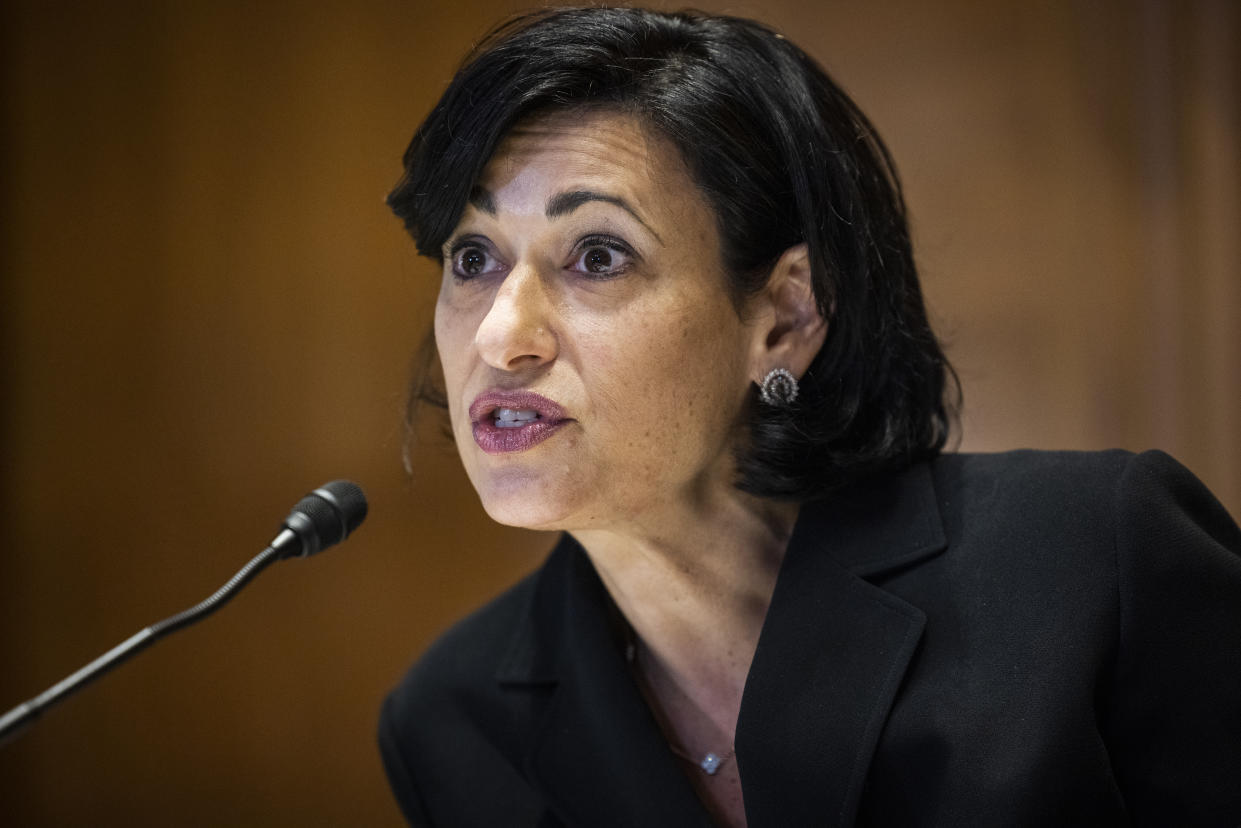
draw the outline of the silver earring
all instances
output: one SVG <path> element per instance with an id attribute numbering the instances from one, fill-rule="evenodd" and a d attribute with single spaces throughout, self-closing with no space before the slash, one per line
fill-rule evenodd
<path id="1" fill-rule="evenodd" d="M 778 407 L 782 407 L 790 405 L 796 400 L 799 390 L 798 380 L 785 368 L 777 368 L 770 371 L 765 377 L 760 386 L 760 397 L 764 403 Z"/>

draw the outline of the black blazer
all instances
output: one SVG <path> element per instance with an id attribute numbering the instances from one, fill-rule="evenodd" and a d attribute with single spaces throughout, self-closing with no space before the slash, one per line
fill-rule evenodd
<path id="1" fill-rule="evenodd" d="M 1237 826 L 1241 820 L 1241 531 L 1199 481 L 1165 454 L 1015 452 L 1002 455 L 949 455 L 801 509 L 746 684 L 736 734 L 736 755 L 750 828 L 814 825 L 975 826 L 1148 824 Z M 615 610 L 582 548 L 566 536 L 541 569 L 445 634 L 385 701 L 379 740 L 394 792 L 411 824 L 443 826 L 695 826 L 710 822 L 628 674 L 613 622 Z"/>

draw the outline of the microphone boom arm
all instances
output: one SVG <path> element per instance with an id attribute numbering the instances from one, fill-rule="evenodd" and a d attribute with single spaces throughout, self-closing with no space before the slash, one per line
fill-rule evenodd
<path id="1" fill-rule="evenodd" d="M 247 563 L 227 582 L 210 596 L 195 606 L 147 627 L 132 636 L 37 696 L 15 707 L 0 718 L 0 746 L 12 739 L 44 711 L 130 658 L 164 636 L 191 624 L 210 614 L 225 604 L 245 585 L 267 566 L 281 557 L 278 539 Z"/>
<path id="2" fill-rule="evenodd" d="M 368 507 L 364 493 L 354 482 L 336 479 L 316 489 L 298 502 L 269 546 L 245 565 L 223 586 L 202 602 L 142 630 L 42 693 L 14 708 L 0 717 L 0 746 L 8 741 L 49 707 L 57 703 L 117 666 L 159 639 L 200 619 L 220 608 L 261 571 L 274 561 L 289 557 L 313 555 L 346 539 L 365 519 Z"/>

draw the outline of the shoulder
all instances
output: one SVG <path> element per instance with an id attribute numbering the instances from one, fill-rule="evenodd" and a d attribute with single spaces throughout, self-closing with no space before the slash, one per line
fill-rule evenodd
<path id="1" fill-rule="evenodd" d="M 453 625 L 428 647 L 389 694 L 382 713 L 388 724 L 401 730 L 419 724 L 427 712 L 444 708 L 472 688 L 481 688 L 495 684 L 500 670 L 513 647 L 521 644 L 517 633 L 527 622 L 543 568 L 526 577 Z"/>
<path id="2" fill-rule="evenodd" d="M 960 493 L 975 498 L 1018 496 L 1026 498 L 1057 499 L 1062 492 L 1070 491 L 1079 494 L 1084 491 L 1104 493 L 1112 488 L 1127 466 L 1137 455 L 1123 450 L 1096 451 L 1047 451 L 1026 449 L 997 453 L 976 453 L 944 454 L 930 462 L 937 489 L 946 494 Z"/>
<path id="3" fill-rule="evenodd" d="M 1189 470 L 1165 452 L 1154 450 L 1137 453 L 1121 450 L 1093 452 L 1020 450 L 993 454 L 945 454 L 930 463 L 940 508 L 946 521 L 968 519 L 972 524 L 1004 521 L 1016 526 L 1034 520 L 1045 527 L 1090 525 L 1113 532 L 1121 545 L 1142 541 L 1149 546 L 1148 534 L 1163 535 L 1178 524 L 1192 523 L 1217 540 L 1234 548 L 1241 543 L 1235 523 L 1215 497 Z"/>
<path id="4" fill-rule="evenodd" d="M 1089 568 L 1100 578 L 1112 577 L 1117 546 L 1140 545 L 1143 525 L 1184 513 L 1211 526 L 1213 535 L 1227 535 L 1233 525 L 1223 509 L 1189 471 L 1162 452 L 1133 453 L 1121 450 L 1094 452 L 1020 450 L 993 454 L 946 454 L 893 474 L 878 476 L 826 500 L 804 505 L 797 530 L 857 575 L 871 576 L 896 569 L 915 575 L 955 566 L 999 579 L 1020 578 L 1037 570 L 1048 577 Z M 937 562 L 931 568 L 910 568 L 911 563 L 926 560 Z"/>
<path id="5" fill-rule="evenodd" d="M 962 623 L 981 618 L 1067 635 L 1094 635 L 1100 651 L 1140 641 L 1147 623 L 1173 611 L 1181 614 L 1203 587 L 1241 596 L 1241 585 L 1234 586 L 1241 563 L 1241 531 L 1204 485 L 1179 463 L 1162 452 L 1018 452 L 946 455 L 912 471 L 902 500 L 919 504 L 917 510 L 881 512 L 882 524 L 925 525 L 917 534 L 938 540 L 937 550 L 917 566 L 904 566 L 885 575 L 893 589 L 907 593 L 916 606 L 939 607 Z M 866 529 L 872 541 L 879 532 L 892 530 Z"/>
<path id="6" fill-rule="evenodd" d="M 1186 507 L 1198 510 L 1204 505 L 1228 517 L 1204 486 L 1182 465 L 1162 451 L 1148 451 L 1138 454 L 1122 450 L 1092 452 L 1022 450 L 991 454 L 947 454 L 935 459 L 930 465 L 939 504 L 946 520 L 967 517 L 971 522 L 1004 520 L 1019 524 L 1026 521 L 1041 521 L 1045 526 L 1103 524 L 1116 529 L 1138 517 L 1142 508 Z"/>
<path id="7" fill-rule="evenodd" d="M 530 665 L 531 626 L 549 568 L 556 568 L 556 553 L 542 567 L 450 628 L 428 648 L 384 700 L 379 720 L 378 737 L 381 755 L 393 792 L 410 824 L 435 824 L 446 819 L 452 824 L 481 824 L 493 820 L 494 802 L 505 802 L 514 824 L 534 823 L 539 806 L 521 775 L 523 749 L 538 718 L 532 705 L 543 688 L 538 682 L 529 683 L 528 692 L 504 692 L 505 672 L 537 673 Z M 496 798 L 473 796 L 479 785 L 485 785 Z M 441 812 L 445 802 L 453 803 L 451 812 Z"/>
<path id="8" fill-rule="evenodd" d="M 879 583 L 927 615 L 921 654 L 904 698 L 910 722 L 944 721 L 944 707 L 955 707 L 977 757 L 1055 763 L 1106 756 L 1110 781 L 1145 824 L 1234 824 L 1241 809 L 1241 705 L 1241 673 L 1235 653 L 1241 652 L 1241 531 L 1204 485 L 1180 463 L 1162 452 L 1014 452 L 985 455 L 944 455 L 914 473 L 931 481 L 923 510 L 942 523 L 943 551 L 917 564 L 885 573 Z M 1082 766 L 1072 776 L 1084 781 L 1092 771 Z"/>

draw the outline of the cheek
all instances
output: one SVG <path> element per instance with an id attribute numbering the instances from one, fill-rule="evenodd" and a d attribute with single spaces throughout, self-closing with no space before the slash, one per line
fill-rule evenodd
<path id="1" fill-rule="evenodd" d="M 641 474 L 658 474 L 691 460 L 716 453 L 729 439 L 729 431 L 739 409 L 739 393 L 748 381 L 738 356 L 742 334 L 727 322 L 731 308 L 721 311 L 710 304 L 687 301 L 631 316 L 626 322 L 604 326 L 584 339 L 581 354 L 586 384 L 600 413 L 615 427 L 620 460 L 641 461 Z"/>
<path id="2" fill-rule="evenodd" d="M 473 340 L 477 325 L 470 310 L 446 298 L 442 290 L 434 314 L 434 331 L 437 348 L 446 373 L 446 379 L 451 382 L 454 378 L 447 376 L 450 369 L 456 366 Z"/>
<path id="3" fill-rule="evenodd" d="M 448 400 L 450 415 L 455 426 L 458 421 L 460 412 L 459 392 L 465 382 L 467 368 L 465 361 L 469 344 L 472 339 L 472 332 L 463 316 L 441 300 L 437 303 L 434 320 L 434 332 L 436 348 L 442 369 Z"/>

